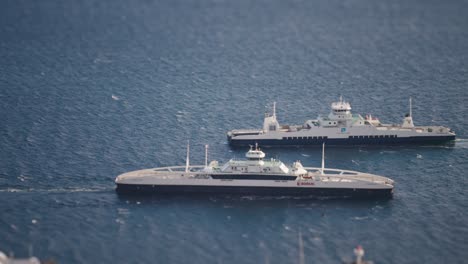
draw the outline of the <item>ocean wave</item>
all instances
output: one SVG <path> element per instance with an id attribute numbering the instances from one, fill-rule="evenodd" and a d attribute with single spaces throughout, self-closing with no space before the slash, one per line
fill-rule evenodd
<path id="1" fill-rule="evenodd" d="M 55 188 L 47 189 L 25 188 L 10 188 L 0 189 L 0 192 L 23 193 L 64 193 L 85 192 L 98 192 L 113 191 L 114 189 L 115 188 L 103 187 L 101 188 Z"/>
<path id="2" fill-rule="evenodd" d="M 352 219 L 357 221 L 366 220 L 370 218 L 367 216 L 361 217 L 355 216 L 357 217 L 353 217 Z"/>

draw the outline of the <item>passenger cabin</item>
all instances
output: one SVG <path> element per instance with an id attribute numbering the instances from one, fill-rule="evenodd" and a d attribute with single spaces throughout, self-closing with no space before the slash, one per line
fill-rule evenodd
<path id="1" fill-rule="evenodd" d="M 280 161 L 273 159 L 268 160 L 264 160 L 265 156 L 265 153 L 259 149 L 257 143 L 255 148 L 251 148 L 246 154 L 246 160 L 238 160 L 232 159 L 224 165 L 221 169 L 222 172 L 229 173 L 237 172 L 244 173 L 279 174 L 286 174 L 290 173 L 289 168 Z"/>

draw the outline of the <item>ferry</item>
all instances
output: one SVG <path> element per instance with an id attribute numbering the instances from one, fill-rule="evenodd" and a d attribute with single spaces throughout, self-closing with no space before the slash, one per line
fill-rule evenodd
<path id="1" fill-rule="evenodd" d="M 115 180 L 117 194 L 205 194 L 209 193 L 228 194 L 280 196 L 292 196 L 370 198 L 392 198 L 394 182 L 389 178 L 372 174 L 346 170 L 325 168 L 324 153 L 324 144 L 322 152 L 322 167 L 304 167 L 299 160 L 288 166 L 276 158 L 265 159 L 265 153 L 257 146 L 250 148 L 246 154 L 246 159 L 232 159 L 222 165 L 215 161 L 207 162 L 207 145 L 205 149 L 205 165 L 189 165 L 189 146 L 187 146 L 186 166 L 164 167 L 140 170 L 125 173 L 118 176 Z"/>
<path id="2" fill-rule="evenodd" d="M 274 102 L 272 113 L 266 113 L 262 129 L 250 129 L 232 130 L 227 133 L 228 142 L 232 146 L 244 146 L 258 143 L 264 146 L 277 146 L 320 145 L 325 142 L 328 145 L 378 145 L 397 144 L 420 143 L 440 143 L 455 140 L 455 133 L 449 128 L 441 126 L 415 126 L 412 117 L 412 106 L 410 97 L 410 111 L 404 118 L 402 124 L 384 124 L 377 118 L 367 114 L 364 119 L 361 115 L 351 113 L 351 105 L 340 97 L 340 101 L 331 103 L 331 113 L 327 116 L 320 116 L 316 119 L 311 120 L 307 120 L 301 125 L 280 125 L 276 116 L 276 105 Z"/>
<path id="3" fill-rule="evenodd" d="M 17 259 L 19 258 L 9 257 L 4 253 L 1 250 L 0 252 L 0 264 L 41 264 L 40 260 L 39 259 L 35 257 L 23 258 Z M 49 263 L 54 263 L 52 262 L 46 262 Z"/>

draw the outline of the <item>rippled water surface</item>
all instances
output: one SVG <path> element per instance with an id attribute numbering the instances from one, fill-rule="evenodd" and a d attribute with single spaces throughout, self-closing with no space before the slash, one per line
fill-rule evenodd
<path id="1" fill-rule="evenodd" d="M 467 183 L 468 125 L 466 116 L 468 91 L 468 2 L 459 0 L 437 1 L 372 1 L 368 0 L 260 1 L 191 0 L 157 1 L 86 0 L 80 1 L 7 1 L 0 4 L 0 250 L 18 256 L 36 255 L 42 259 L 53 258 L 59 263 L 301 263 L 301 255 L 309 263 L 338 263 L 351 260 L 353 247 L 360 244 L 366 249 L 366 257 L 377 263 L 461 263 L 467 260 L 468 215 Z M 260 127 L 266 104 L 276 101 L 280 123 L 298 123 L 328 112 L 330 103 L 342 95 L 350 101 L 356 113 L 372 113 L 386 123 L 399 123 L 408 109 L 408 97 L 413 98 L 415 124 L 449 126 L 458 133 L 455 144 L 436 146 L 354 147 L 327 149 L 327 166 L 368 172 L 388 176 L 396 181 L 395 198 L 388 202 L 291 199 L 286 197 L 183 197 L 153 198 L 117 197 L 113 181 L 119 173 L 143 168 L 184 164 L 186 139 L 191 141 L 193 163 L 203 163 L 203 144 L 210 144 L 210 156 L 223 162 L 232 157 L 243 157 L 244 150 L 230 150 L 224 134 L 229 129 Z M 299 158 L 306 166 L 319 166 L 321 153 L 318 148 L 266 149 L 268 157 L 278 157 L 288 164 Z"/>

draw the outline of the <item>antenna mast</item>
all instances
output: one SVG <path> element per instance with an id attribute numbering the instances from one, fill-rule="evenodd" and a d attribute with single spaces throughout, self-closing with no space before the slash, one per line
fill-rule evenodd
<path id="1" fill-rule="evenodd" d="M 185 172 L 189 172 L 189 156 L 190 150 L 189 139 L 187 142 L 187 152 L 186 161 L 186 165 Z"/>
<path id="2" fill-rule="evenodd" d="M 276 102 L 273 102 L 273 117 L 277 118 L 276 117 Z"/>
<path id="3" fill-rule="evenodd" d="M 324 159 L 325 143 L 323 143 L 322 148 L 322 156 L 321 171 L 321 175 L 324 175 L 325 162 Z"/>
<path id="4" fill-rule="evenodd" d="M 410 108 L 410 117 L 412 117 L 412 99 L 410 96 L 409 100 Z"/>
<path id="5" fill-rule="evenodd" d="M 205 148 L 205 167 L 207 167 L 208 163 L 208 146 L 206 143 Z"/>

